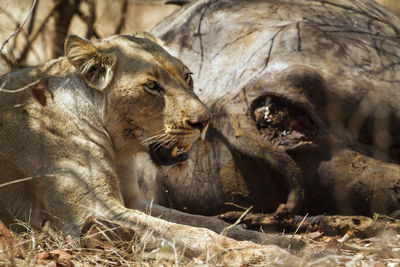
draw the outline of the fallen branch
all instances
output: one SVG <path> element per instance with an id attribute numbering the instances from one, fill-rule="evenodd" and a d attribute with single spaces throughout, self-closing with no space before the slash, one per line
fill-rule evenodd
<path id="1" fill-rule="evenodd" d="M 232 211 L 216 216 L 219 218 L 231 223 L 240 218 L 242 222 L 246 224 L 249 229 L 262 229 L 267 232 L 278 231 L 290 231 L 309 232 L 322 231 L 328 235 L 345 235 L 349 230 L 353 230 L 355 235 L 359 237 L 370 237 L 381 231 L 390 229 L 398 231 L 400 230 L 400 224 L 393 222 L 388 222 L 386 219 L 375 221 L 371 218 L 363 216 L 322 215 L 306 217 L 308 216 L 299 216 L 284 218 L 277 218 L 272 214 L 255 214 L 251 213 L 241 218 L 242 212 L 236 211 Z"/>

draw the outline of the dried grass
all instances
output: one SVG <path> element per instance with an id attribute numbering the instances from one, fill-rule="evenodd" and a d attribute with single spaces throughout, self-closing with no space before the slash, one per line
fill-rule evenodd
<path id="1" fill-rule="evenodd" d="M 109 246 L 105 246 L 102 248 L 81 248 L 81 238 L 73 238 L 60 232 L 52 233 L 47 225 L 41 231 L 35 231 L 25 224 L 21 222 L 17 226 L 25 228 L 25 231 L 17 233 L 11 232 L 17 242 L 17 246 L 22 250 L 22 259 L 7 255 L 7 251 L 0 252 L 0 266 L 101 266 L 165 266 L 180 265 L 189 266 L 192 264 L 197 264 L 195 259 L 188 259 L 177 253 L 170 244 L 161 240 L 160 247 L 151 251 L 146 251 L 146 242 L 145 237 L 140 240 L 134 240 L 122 243 L 115 247 Z M 63 262 L 62 257 L 52 256 L 54 251 L 60 251 L 72 255 L 70 259 Z M 45 253 L 51 255 L 46 257 Z"/>
<path id="2" fill-rule="evenodd" d="M 11 247 L 4 251 L 0 251 L 0 266 L 64 266 L 62 267 L 79 266 L 227 266 L 224 257 L 232 251 L 221 248 L 220 253 L 212 255 L 206 252 L 207 257 L 204 261 L 196 258 L 187 259 L 182 251 L 177 251 L 173 243 L 163 240 L 150 240 L 150 235 L 135 238 L 127 242 L 120 242 L 115 246 L 106 246 L 95 248 L 85 248 L 81 247 L 81 238 L 73 238 L 60 232 L 52 233 L 47 225 L 39 231 L 34 230 L 24 223 L 20 222 L 17 227 L 26 229 L 22 232 L 11 232 L 17 243 L 14 247 Z M 15 247 L 19 247 L 22 253 L 22 257 L 11 256 L 6 253 Z M 250 266 L 266 266 L 263 262 L 254 262 Z M 270 266 L 283 266 L 278 261 L 275 265 L 267 265 Z"/>
<path id="3" fill-rule="evenodd" d="M 23 227 L 25 231 L 12 233 L 22 253 L 22 257 L 14 257 L 7 254 L 11 248 L 5 251 L 0 251 L 0 266 L 61 266 L 65 267 L 76 266 L 227 266 L 224 259 L 225 252 L 222 248 L 220 253 L 213 255 L 207 254 L 206 260 L 185 257 L 182 251 L 177 251 L 173 244 L 164 240 L 149 240 L 149 235 L 135 238 L 131 241 L 120 243 L 115 246 L 105 246 L 101 248 L 81 248 L 81 239 L 67 236 L 62 233 L 52 233 L 49 229 L 49 225 L 45 225 L 40 231 L 33 230 L 27 225 L 20 222 L 17 227 Z M 298 266 L 400 266 L 400 234 L 392 232 L 385 232 L 376 237 L 361 239 L 347 235 L 343 238 L 337 237 L 322 236 L 316 239 L 309 238 L 309 234 L 303 234 L 302 238 L 306 240 L 306 247 L 300 251 L 295 252 L 300 259 Z M 262 262 L 254 262 L 246 266 L 267 266 Z M 292 266 L 278 261 L 274 264 L 269 266 Z"/>

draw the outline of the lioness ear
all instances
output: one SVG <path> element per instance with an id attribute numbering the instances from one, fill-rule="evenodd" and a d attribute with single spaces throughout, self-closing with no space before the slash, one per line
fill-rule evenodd
<path id="1" fill-rule="evenodd" d="M 110 55 L 99 52 L 95 46 L 89 41 L 81 38 L 75 35 L 69 35 L 65 43 L 65 55 L 70 63 L 74 66 L 78 75 L 85 80 L 88 85 L 96 89 L 101 90 L 105 89 L 111 81 L 113 74 L 115 63 L 115 58 Z"/>

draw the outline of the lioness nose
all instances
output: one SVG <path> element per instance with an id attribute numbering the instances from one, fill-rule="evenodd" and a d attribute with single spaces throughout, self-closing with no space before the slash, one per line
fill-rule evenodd
<path id="1" fill-rule="evenodd" d="M 186 123 L 190 126 L 194 128 L 196 128 L 200 130 L 200 132 L 202 132 L 206 125 L 207 125 L 211 118 L 211 116 L 210 112 L 206 111 L 204 111 L 196 116 L 195 118 L 188 120 L 186 120 Z"/>

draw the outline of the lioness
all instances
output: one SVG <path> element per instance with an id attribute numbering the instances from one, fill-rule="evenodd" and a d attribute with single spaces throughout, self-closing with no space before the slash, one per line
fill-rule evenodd
<path id="1" fill-rule="evenodd" d="M 228 225 L 216 219 L 186 214 L 154 205 L 151 209 L 152 216 L 167 214 L 170 221 L 182 223 L 176 224 L 149 216 L 137 209 L 146 210 L 146 203 L 140 199 L 135 178 L 132 161 L 137 153 L 148 153 L 154 165 L 160 168 L 184 168 L 191 145 L 204 133 L 211 116 L 209 111 L 193 92 L 191 73 L 180 61 L 168 54 L 149 33 L 133 36 L 112 36 L 94 44 L 74 35 L 68 37 L 65 44 L 65 56 L 45 63 L 39 66 L 27 68 L 5 75 L 1 78 L 0 111 L 0 218 L 9 224 L 16 218 L 40 227 L 44 220 L 49 220 L 54 228 L 78 236 L 86 219 L 94 215 L 130 227 L 139 235 L 149 230 L 155 237 L 170 240 L 190 255 L 199 255 L 207 249 L 214 250 L 220 246 L 234 248 L 250 247 L 251 252 L 275 251 L 279 256 L 287 254 L 278 248 L 257 245 L 253 243 L 236 241 L 219 235 L 209 230 L 182 225 L 186 224 L 207 227 L 220 233 Z M 279 243 L 284 239 L 234 227 L 228 231 L 228 236 L 260 242 Z M 32 97 L 32 90 L 40 102 Z"/>

